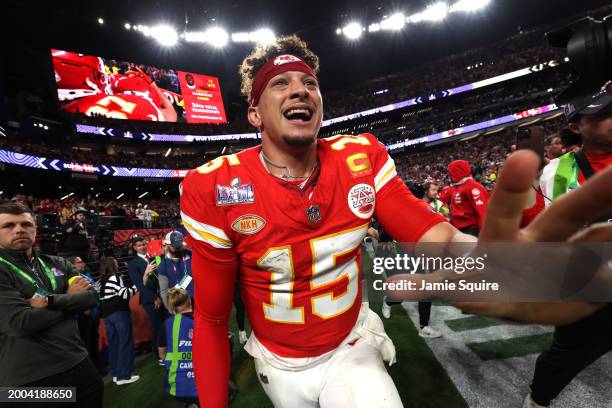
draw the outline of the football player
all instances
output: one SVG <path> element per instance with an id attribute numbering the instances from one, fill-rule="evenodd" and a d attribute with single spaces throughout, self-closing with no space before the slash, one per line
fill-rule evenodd
<path id="1" fill-rule="evenodd" d="M 361 296 L 361 244 L 373 216 L 398 242 L 472 242 L 477 238 L 461 233 L 424 202 L 414 197 L 397 175 L 393 160 L 372 134 L 316 139 L 322 120 L 323 104 L 317 76 L 318 59 L 298 37 L 280 37 L 272 46 L 259 46 L 241 63 L 242 91 L 249 101 L 248 120 L 261 131 L 263 144 L 235 154 L 219 157 L 189 173 L 181 185 L 181 215 L 193 245 L 193 273 L 195 284 L 194 368 L 202 407 L 226 407 L 230 365 L 226 335 L 235 281 L 240 280 L 241 293 L 253 331 L 245 348 L 254 358 L 256 371 L 261 385 L 276 407 L 399 407 L 403 404 L 381 360 L 394 361 L 394 349 L 377 315 L 371 312 Z M 519 239 L 508 234 L 513 207 L 522 208 L 523 181 L 532 182 L 537 170 L 537 156 L 524 150 L 509 159 L 497 184 L 502 198 L 484 230 L 488 238 Z"/>
<path id="2" fill-rule="evenodd" d="M 98 57 L 58 50 L 52 50 L 52 55 L 59 100 L 69 102 L 63 106 L 64 110 L 74 113 L 80 113 L 90 116 L 102 116 L 110 118 L 176 122 L 177 115 L 172 105 L 150 78 L 140 70 L 130 71 L 125 75 L 113 74 L 113 85 L 106 74 L 103 60 Z"/>

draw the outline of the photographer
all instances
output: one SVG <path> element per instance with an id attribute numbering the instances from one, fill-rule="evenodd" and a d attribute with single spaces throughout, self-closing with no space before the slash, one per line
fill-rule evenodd
<path id="1" fill-rule="evenodd" d="M 554 200 L 566 193 L 577 188 L 591 176 L 612 164 L 612 97 L 609 93 L 609 83 L 594 95 L 587 95 L 567 105 L 566 110 L 569 130 L 582 139 L 582 149 L 575 152 L 570 152 L 553 160 L 544 168 L 540 184 L 547 206 Z M 575 323 L 556 327 L 552 344 L 549 349 L 541 354 L 537 360 L 530 394 L 525 398 L 524 408 L 546 407 L 576 375 L 612 348 L 612 308 L 609 303 L 603 309 Z M 598 221 L 610 222 L 612 215 L 608 214 Z"/>
<path id="2" fill-rule="evenodd" d="M 85 279 L 80 278 L 70 263 L 61 258 L 36 253 L 33 248 L 36 237 L 36 225 L 31 210 L 19 203 L 9 202 L 0 204 L 0 365 L 0 386 L 49 387 L 76 387 L 77 407 L 102 407 L 103 383 L 80 338 L 74 313 L 96 307 L 98 303 L 98 295 Z"/>

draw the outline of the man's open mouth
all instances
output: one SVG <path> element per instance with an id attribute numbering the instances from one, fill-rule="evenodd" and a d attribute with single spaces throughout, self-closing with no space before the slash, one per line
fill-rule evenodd
<path id="1" fill-rule="evenodd" d="M 293 121 L 309 122 L 313 115 L 313 111 L 309 108 L 290 108 L 283 113 L 286 119 Z"/>

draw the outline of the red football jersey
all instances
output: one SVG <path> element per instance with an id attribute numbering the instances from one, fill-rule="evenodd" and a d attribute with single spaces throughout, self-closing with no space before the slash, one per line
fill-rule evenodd
<path id="1" fill-rule="evenodd" d="M 81 98 L 70 103 L 63 107 L 69 112 L 75 112 L 82 113 L 89 116 L 99 115 L 116 119 L 130 119 L 139 120 L 162 121 L 164 120 L 163 114 L 153 102 L 151 99 L 135 95 L 125 94 L 107 95 L 109 94 L 99 94 Z"/>
<path id="2" fill-rule="evenodd" d="M 194 359 L 199 392 L 206 398 L 223 398 L 220 390 L 212 391 L 206 387 L 226 388 L 227 384 L 205 375 L 204 367 L 226 373 L 225 361 L 210 362 L 218 350 L 199 350 L 203 347 L 222 346 L 223 342 L 207 338 L 213 330 L 221 336 L 220 320 L 227 317 L 231 308 L 232 264 L 236 268 L 247 315 L 257 339 L 270 351 L 282 357 L 298 358 L 318 356 L 337 347 L 353 328 L 361 305 L 361 244 L 373 216 L 399 242 L 416 242 L 431 226 L 446 220 L 433 211 L 430 206 L 413 196 L 397 175 L 393 161 L 374 136 L 367 134 L 356 136 L 337 136 L 317 141 L 319 172 L 315 173 L 304 189 L 269 174 L 260 158 L 261 145 L 233 155 L 220 157 L 187 174 L 181 186 L 181 211 L 183 223 L 191 237 L 194 253 L 195 306 Z M 223 271 L 198 270 L 198 265 Z M 215 282 L 207 281 L 207 276 L 214 276 Z M 225 302 L 225 308 L 216 305 Z M 218 293 L 222 289 L 231 293 Z"/>

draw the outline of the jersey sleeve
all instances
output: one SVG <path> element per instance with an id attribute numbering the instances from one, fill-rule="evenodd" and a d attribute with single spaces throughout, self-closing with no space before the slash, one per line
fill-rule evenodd
<path id="1" fill-rule="evenodd" d="M 471 187 L 468 193 L 469 201 L 472 207 L 478 216 L 478 223 L 479 229 L 481 229 L 486 215 L 488 204 L 489 194 L 483 186 L 478 183 L 474 183 Z"/>
<path id="2" fill-rule="evenodd" d="M 445 218 L 435 212 L 428 204 L 414 196 L 400 178 L 397 173 L 394 161 L 387 152 L 385 147 L 372 135 L 368 134 L 366 136 L 371 141 L 372 149 L 370 154 L 374 171 L 374 185 L 376 194 L 375 217 L 386 231 L 398 242 L 416 242 L 431 228 L 441 222 L 446 222 Z"/>
<path id="3" fill-rule="evenodd" d="M 196 171 L 188 173 L 181 186 L 181 215 L 183 223 L 190 236 L 193 250 L 192 257 L 192 268 L 194 280 L 195 311 L 194 318 L 193 357 L 196 382 L 201 407 L 214 407 L 227 406 L 228 402 L 227 385 L 229 381 L 230 365 L 229 345 L 227 341 L 228 321 L 231 311 L 234 287 L 238 268 L 238 260 L 232 243 L 225 231 L 223 210 L 218 207 L 214 201 L 214 192 L 215 180 L 212 174 L 201 174 Z"/>
<path id="4" fill-rule="evenodd" d="M 200 174 L 197 169 L 188 173 L 180 187 L 180 198 L 181 220 L 190 237 L 189 241 L 193 248 L 194 253 L 198 252 L 208 256 L 218 262 L 230 262 L 236 258 L 233 244 L 228 235 L 224 211 L 215 204 L 215 181 L 214 174 Z"/>

